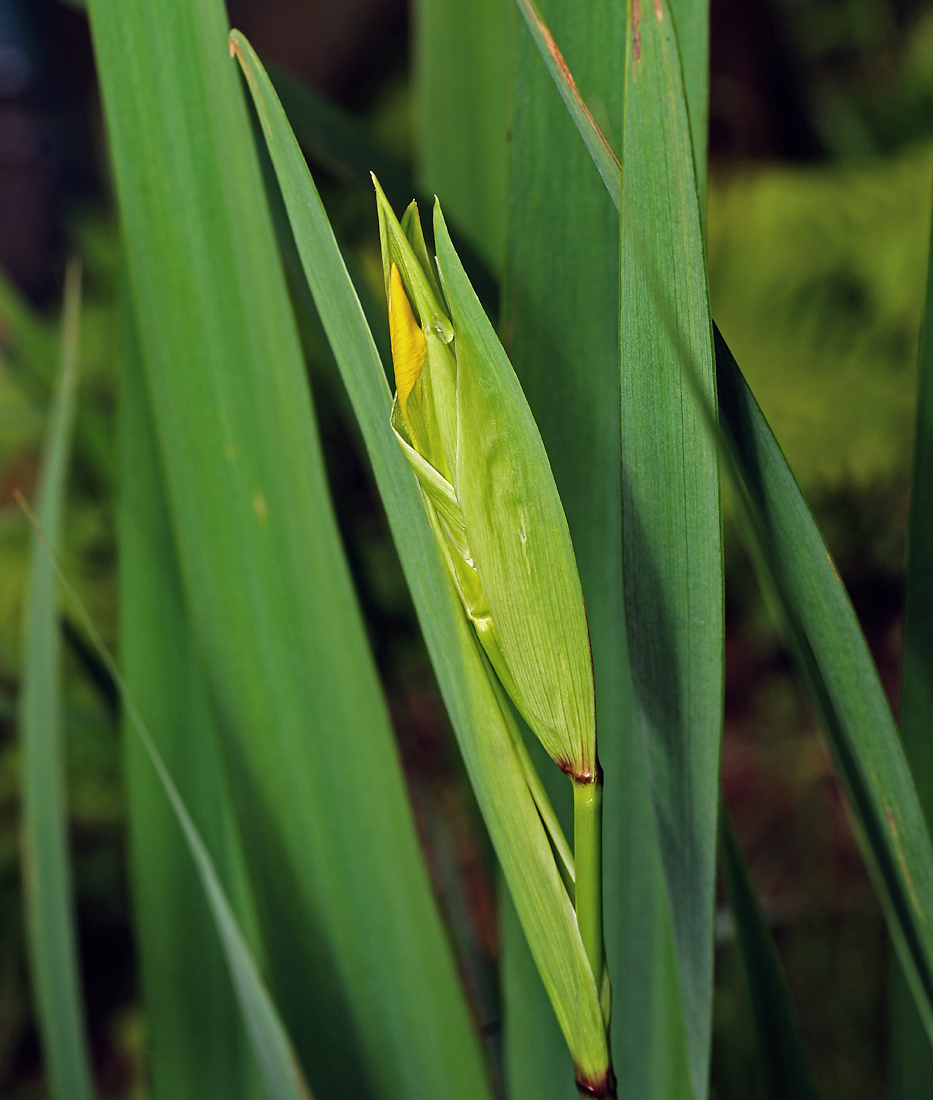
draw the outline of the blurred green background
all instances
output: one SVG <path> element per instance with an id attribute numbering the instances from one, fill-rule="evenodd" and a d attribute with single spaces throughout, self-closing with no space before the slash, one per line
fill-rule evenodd
<path id="1" fill-rule="evenodd" d="M 915 0 L 713 0 L 710 96 L 710 184 L 707 221 L 712 307 L 825 532 L 893 702 L 897 705 L 904 549 L 919 321 L 925 283 L 933 170 L 933 8 Z M 33 490 L 45 421 L 65 260 L 74 253 L 84 264 L 81 420 L 70 486 L 65 563 L 109 643 L 116 646 L 114 502 L 117 306 L 121 277 L 120 249 L 86 22 L 80 8 L 53 0 L 0 0 L 0 924 L 0 1097 L 21 1100 L 45 1095 L 23 944 L 15 710 L 28 533 L 12 492 Z M 727 517 L 727 664 L 723 787 L 781 951 L 823 1098 L 883 1097 L 888 941 L 826 752 Z M 296 300 L 339 518 L 395 724 L 423 842 L 474 1006 L 490 1037 L 498 1031 L 494 873 L 365 460 L 313 309 L 297 290 Z M 125 859 L 126 838 L 114 693 L 74 625 L 65 618 L 70 811 L 82 962 L 97 1073 L 107 1098 L 144 1097 L 145 1021 L 139 1006 Z M 409 10 L 402 0 L 229 0 L 229 13 L 260 51 L 355 115 L 379 149 L 417 177 L 419 104 L 412 89 Z M 721 1100 L 756 1096 L 752 1035 L 724 904 L 719 914 L 713 1090 Z M 372 196 L 317 164 L 316 176 L 341 241 L 380 294 L 378 244 Z"/>

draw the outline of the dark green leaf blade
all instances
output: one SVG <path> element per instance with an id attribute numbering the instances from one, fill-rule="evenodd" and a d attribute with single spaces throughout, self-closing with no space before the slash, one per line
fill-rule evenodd
<path id="1" fill-rule="evenodd" d="M 621 312 L 620 325 L 624 573 L 629 644 L 641 727 L 649 757 L 653 799 L 669 897 L 693 1093 L 697 1099 L 706 1095 L 709 1069 L 716 834 L 723 681 L 723 594 L 718 461 L 714 439 L 683 363 L 690 362 L 704 400 L 715 404 L 712 337 L 699 202 L 680 58 L 669 10 L 664 0 L 633 1 L 626 61 L 626 90 L 621 207 Z"/>
<path id="2" fill-rule="evenodd" d="M 933 230 L 920 349 L 915 447 L 909 518 L 901 706 L 901 732 L 907 757 L 929 829 L 933 821 L 933 621 Z M 901 972 L 892 972 L 889 1072 L 890 1100 L 920 1100 L 933 1077 L 933 1047 L 919 1020 Z"/>
<path id="3" fill-rule="evenodd" d="M 428 192 L 440 195 L 447 213 L 479 250 L 493 271 L 501 269 L 505 245 L 506 205 L 513 11 L 508 0 L 419 0 L 414 6 L 414 63 L 419 125 L 419 178 Z"/>
<path id="4" fill-rule="evenodd" d="M 723 339 L 716 333 L 716 352 L 720 418 L 765 584 L 772 589 L 783 615 L 787 641 L 816 703 L 857 827 L 857 834 L 882 905 L 894 943 L 928 1032 L 933 1035 L 933 846 L 894 721 L 856 615 L 822 538 L 779 447 Z"/>
<path id="5" fill-rule="evenodd" d="M 690 124 L 691 139 L 694 156 L 698 193 L 701 199 L 701 217 L 705 217 L 703 206 L 706 194 L 709 79 L 709 3 L 705 0 L 670 0 L 670 10 L 676 30 L 678 47 L 682 65 L 684 90 Z"/>
<path id="6" fill-rule="evenodd" d="M 227 52 L 227 26 L 221 0 L 133 0 L 117 5 L 94 0 L 90 13 L 146 380 L 188 608 L 220 726 L 260 914 L 272 989 L 315 1089 L 403 1098 L 429 1093 L 475 1097 L 485 1091 L 485 1071 L 422 858 L 388 717 L 336 529 L 303 365 L 274 240 L 240 81 Z"/>
<path id="7" fill-rule="evenodd" d="M 624 11 L 612 3 L 593 5 L 587 20 L 579 19 L 575 4 L 550 0 L 528 34 L 520 27 L 517 43 L 503 326 L 508 350 L 544 440 L 570 528 L 586 604 L 594 661 L 599 757 L 604 770 L 604 880 L 606 949 L 613 994 L 612 1044 L 620 1098 L 667 1100 L 688 1095 L 681 1004 L 675 981 L 670 926 L 642 742 L 638 734 L 630 674 L 621 565 L 621 481 L 619 423 L 617 214 L 534 47 L 557 37 L 582 91 L 601 102 L 605 123 L 621 138 L 623 89 L 619 71 L 626 35 Z M 507 922 L 503 942 L 507 1073 L 517 1100 L 568 1095 L 561 1085 L 559 1045 L 549 1038 L 549 1006 L 532 999 L 538 988 L 532 973 L 522 977 L 528 951 L 519 939 L 511 949 Z M 613 168 L 618 195 L 618 163 L 608 141 L 595 140 Z"/>
<path id="8" fill-rule="evenodd" d="M 816 1092 L 794 1009 L 773 941 L 750 879 L 727 809 L 721 809 L 721 845 L 723 870 L 736 932 L 736 939 L 755 1026 L 759 1064 L 766 1100 L 816 1100 Z"/>
<path id="9" fill-rule="evenodd" d="M 23 675 L 19 705 L 23 817 L 23 867 L 28 938 L 33 985 L 51 1096 L 58 1100 L 90 1100 L 94 1094 L 81 998 L 66 827 L 67 823 L 60 685 L 60 642 L 56 577 L 50 550 L 59 546 L 63 521 L 64 498 L 76 399 L 80 332 L 80 269 L 73 262 L 67 274 L 63 322 L 61 371 L 51 411 L 36 512 L 47 542 L 34 534 L 25 614 Z"/>
<path id="10" fill-rule="evenodd" d="M 122 322 L 121 465 L 119 519 L 120 575 L 120 640 L 123 671 L 129 690 L 197 823 L 221 880 L 256 948 L 255 922 L 238 831 L 216 727 L 185 607 L 129 303 L 124 301 Z M 159 1100 L 199 1100 L 207 1095 L 246 1100 L 262 1095 L 211 910 L 171 806 L 140 738 L 127 722 L 124 744 L 137 939 L 142 975 L 153 1094 Z"/>
<path id="11" fill-rule="evenodd" d="M 621 170 L 619 157 L 613 147 L 609 137 L 597 123 L 586 101 L 582 95 L 539 7 L 535 0 L 518 0 L 519 6 L 529 30 L 564 102 L 580 133 L 605 184 L 618 207 Z"/>

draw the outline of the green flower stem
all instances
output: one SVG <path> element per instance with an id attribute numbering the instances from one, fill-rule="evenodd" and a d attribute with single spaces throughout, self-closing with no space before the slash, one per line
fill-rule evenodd
<path id="1" fill-rule="evenodd" d="M 577 921 L 582 941 L 598 991 L 602 984 L 604 964 L 602 885 L 602 774 L 597 764 L 596 777 L 589 782 L 574 782 L 574 827 L 575 895 Z"/>

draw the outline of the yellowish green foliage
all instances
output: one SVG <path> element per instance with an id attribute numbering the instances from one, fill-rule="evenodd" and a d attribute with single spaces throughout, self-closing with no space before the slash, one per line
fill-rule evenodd
<path id="1" fill-rule="evenodd" d="M 582 783 L 597 775 L 592 665 L 580 584 L 563 510 L 536 425 L 502 347 L 484 314 L 485 328 L 470 314 L 461 283 L 441 259 L 439 266 L 446 305 L 441 304 L 414 206 L 407 215 L 408 236 L 379 191 L 380 226 L 398 394 L 390 422 L 420 483 L 447 567 L 486 653 L 513 702 L 559 766 Z M 437 206 L 436 223 L 444 225 Z"/>

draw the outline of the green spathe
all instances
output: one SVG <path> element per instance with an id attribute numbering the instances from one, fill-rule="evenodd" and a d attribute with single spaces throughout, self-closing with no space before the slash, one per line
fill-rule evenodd
<path id="1" fill-rule="evenodd" d="M 578 782 L 592 782 L 597 773 L 594 696 L 590 648 L 582 594 L 567 524 L 541 438 L 511 365 L 467 278 L 449 236 L 439 204 L 435 204 L 434 225 L 440 286 L 430 266 L 416 206 L 412 204 L 400 225 L 377 184 L 380 229 L 398 390 L 390 421 L 420 483 L 445 562 L 494 669 L 515 704 L 553 759 Z"/>

